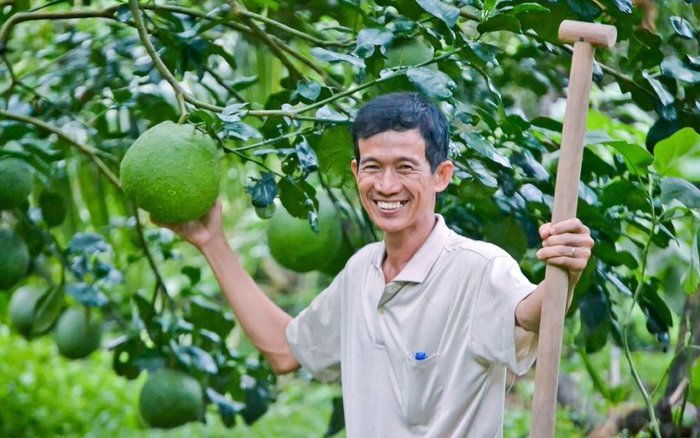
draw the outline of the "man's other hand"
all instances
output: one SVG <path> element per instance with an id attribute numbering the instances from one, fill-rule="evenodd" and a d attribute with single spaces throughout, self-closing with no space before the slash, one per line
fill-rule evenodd
<path id="1" fill-rule="evenodd" d="M 551 264 L 569 270 L 573 280 L 577 281 L 590 258 L 594 242 L 590 234 L 590 229 L 577 218 L 572 218 L 555 224 L 547 223 L 542 225 L 538 230 L 542 239 L 542 248 L 537 251 L 537 258 Z"/>

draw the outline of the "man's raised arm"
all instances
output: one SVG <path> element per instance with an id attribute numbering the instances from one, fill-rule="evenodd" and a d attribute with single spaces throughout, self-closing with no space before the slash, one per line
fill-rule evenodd
<path id="1" fill-rule="evenodd" d="M 244 269 L 238 258 L 229 245 L 222 227 L 221 201 L 217 200 L 213 208 L 204 216 L 198 220 L 179 225 L 159 224 L 173 230 L 182 238 L 198 248 L 207 260 L 228 302 L 245 333 L 259 351 L 265 356 L 276 374 L 285 374 L 298 369 L 300 365 L 293 355 L 287 343 L 285 330 L 292 318 L 264 294 L 248 273 Z"/>

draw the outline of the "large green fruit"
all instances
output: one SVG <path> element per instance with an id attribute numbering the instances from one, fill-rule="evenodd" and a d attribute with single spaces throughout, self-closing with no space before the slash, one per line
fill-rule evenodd
<path id="1" fill-rule="evenodd" d="M 29 266 L 30 258 L 29 252 L 27 246 L 20 236 L 10 230 L 4 229 L 0 229 L 0 290 L 11 288 L 24 277 Z"/>
<path id="2" fill-rule="evenodd" d="M 279 208 L 269 223 L 267 230 L 268 245 L 272 256 L 283 266 L 296 272 L 306 272 L 314 270 L 326 271 L 331 264 L 337 263 L 335 259 L 342 247 L 342 233 L 341 224 L 330 201 L 324 198 L 320 198 L 318 216 L 319 232 L 315 233 L 311 228 L 308 221 L 292 217 L 285 209 Z"/>
<path id="3" fill-rule="evenodd" d="M 14 158 L 8 158 L 0 160 L 0 210 L 15 208 L 19 207 L 27 198 L 32 190 L 33 179 L 30 167 L 24 161 Z"/>
<path id="4" fill-rule="evenodd" d="M 344 268 L 349 258 L 353 255 L 355 251 L 361 248 L 365 243 L 360 227 L 356 222 L 349 220 L 341 220 L 343 234 L 342 239 L 342 244 L 331 262 L 321 270 L 322 272 L 334 276 Z"/>
<path id="5" fill-rule="evenodd" d="M 215 143 L 210 137 L 198 131 L 191 125 L 180 125 L 167 121 L 151 128 L 141 135 L 128 150 L 121 164 L 120 174 L 124 192 L 135 201 L 138 206 L 150 212 L 154 219 L 160 222 L 174 224 L 186 222 L 201 217 L 212 207 L 218 195 L 220 176 L 220 166 Z"/>
<path id="6" fill-rule="evenodd" d="M 93 314 L 89 320 L 85 308 L 72 308 L 67 310 L 62 314 L 57 323 L 55 329 L 55 339 L 59 352 L 64 356 L 71 359 L 79 359 L 87 356 L 99 348 L 101 336 L 101 325 L 96 319 Z"/>
<path id="7" fill-rule="evenodd" d="M 9 315 L 10 325 L 19 333 L 25 337 L 30 337 L 33 330 L 35 316 L 36 304 L 43 294 L 43 291 L 33 286 L 25 286 L 16 290 L 13 294 L 9 304 Z"/>
<path id="8" fill-rule="evenodd" d="M 150 374 L 140 393 L 140 413 L 144 420 L 152 427 L 165 428 L 173 428 L 189 422 L 198 420 L 202 417 L 204 406 L 202 389 L 197 380 L 182 372 L 170 369 L 160 369 Z"/>

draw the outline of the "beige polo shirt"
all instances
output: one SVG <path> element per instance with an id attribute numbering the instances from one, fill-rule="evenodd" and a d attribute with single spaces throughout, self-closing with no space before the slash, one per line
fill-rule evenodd
<path id="1" fill-rule="evenodd" d="M 289 324 L 286 334 L 288 342 L 297 360 L 320 381 L 341 380 L 347 433 L 349 438 L 390 437 L 501 437 L 502 430 L 507 367 L 517 374 L 524 374 L 533 363 L 537 344 L 536 336 L 515 326 L 515 305 L 535 288 L 522 274 L 516 262 L 504 251 L 494 245 L 465 238 L 448 229 L 442 217 L 438 216 L 437 224 L 424 244 L 394 280 L 385 285 L 381 264 L 386 250 L 383 242 L 370 244 L 354 255 L 329 287 Z"/>

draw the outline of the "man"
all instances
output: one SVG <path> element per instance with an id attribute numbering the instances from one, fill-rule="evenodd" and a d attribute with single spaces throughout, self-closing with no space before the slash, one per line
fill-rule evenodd
<path id="1" fill-rule="evenodd" d="M 356 253 L 330 285 L 294 320 L 263 294 L 235 257 L 222 231 L 220 202 L 203 219 L 174 228 L 181 236 L 199 248 L 209 262 L 242 328 L 278 374 L 290 372 L 302 366 L 323 382 L 341 379 L 348 437 L 490 437 L 502 435 L 506 368 L 523 375 L 534 360 L 544 284 L 534 286 L 524 276 L 513 259 L 504 251 L 490 244 L 468 239 L 453 233 L 435 211 L 436 194 L 446 189 L 453 175 L 453 165 L 447 158 L 449 131 L 447 120 L 433 103 L 417 93 L 397 93 L 376 98 L 358 112 L 353 128 L 356 158 L 351 163 L 363 207 L 375 225 L 385 233 L 383 241 L 367 245 Z M 575 219 L 539 228 L 543 243 L 537 258 L 569 270 L 574 285 L 590 256 L 593 244 L 588 228 Z"/>

